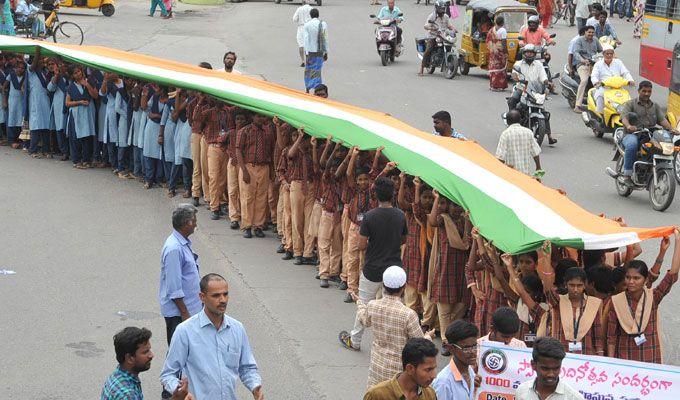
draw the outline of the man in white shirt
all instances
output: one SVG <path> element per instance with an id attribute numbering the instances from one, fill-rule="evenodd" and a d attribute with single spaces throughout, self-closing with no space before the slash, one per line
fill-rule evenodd
<path id="1" fill-rule="evenodd" d="M 537 170 L 541 169 L 539 154 L 541 149 L 535 139 L 531 130 L 521 125 L 521 113 L 516 108 L 507 113 L 506 118 L 508 127 L 500 136 L 496 152 L 496 157 L 505 164 L 525 174 L 532 175 L 531 165 L 533 161 Z M 504 327 L 510 323 L 503 323 Z M 494 322 L 496 317 L 494 313 Z"/>
<path id="2" fill-rule="evenodd" d="M 293 22 L 297 24 L 297 32 L 296 36 L 301 62 L 301 67 L 305 67 L 305 53 L 304 49 L 305 44 L 304 39 L 304 26 L 307 22 L 311 20 L 310 12 L 312 8 L 308 3 L 311 0 L 302 0 L 302 5 L 297 8 L 293 16 Z"/>
<path id="3" fill-rule="evenodd" d="M 591 16 L 587 19 L 586 24 L 586 26 L 591 26 L 595 27 L 599 22 L 599 17 L 600 13 L 604 10 L 603 6 L 599 3 L 593 3 L 591 6 Z"/>
<path id="4" fill-rule="evenodd" d="M 32 32 L 32 37 L 38 37 L 45 34 L 45 24 L 39 17 L 39 8 L 31 2 L 33 0 L 19 0 L 16 7 L 15 13 L 17 21 L 26 26 L 31 26 Z"/>
<path id="5" fill-rule="evenodd" d="M 549 337 L 541 337 L 536 339 L 533 348 L 531 366 L 536 373 L 536 377 L 521 384 L 516 391 L 515 400 L 540 400 L 544 399 L 557 400 L 585 400 L 581 394 L 559 378 L 563 358 L 566 356 L 563 345 L 556 339 Z"/>
<path id="6" fill-rule="evenodd" d="M 327 26 L 326 22 L 319 19 L 319 10 L 313 7 L 310 11 L 311 20 L 304 24 L 304 49 L 306 57 L 304 78 L 306 91 L 308 93 L 318 85 L 323 83 L 321 74 L 321 70 L 325 61 L 327 61 L 329 48 L 328 39 Z"/>
<path id="7" fill-rule="evenodd" d="M 601 114 L 603 112 L 604 104 L 604 89 L 602 82 L 609 77 L 619 76 L 627 80 L 629 85 L 634 85 L 634 80 L 631 74 L 620 59 L 616 58 L 613 46 L 605 44 L 603 47 L 603 59 L 602 59 L 595 63 L 591 75 L 591 79 L 592 83 L 596 89 L 594 93 L 597 108 L 597 112 Z"/>
<path id="8" fill-rule="evenodd" d="M 577 22 L 577 27 L 579 31 L 582 27 L 586 25 L 587 20 L 590 16 L 592 4 L 593 4 L 593 0 L 576 0 L 576 7 L 575 14 Z"/>

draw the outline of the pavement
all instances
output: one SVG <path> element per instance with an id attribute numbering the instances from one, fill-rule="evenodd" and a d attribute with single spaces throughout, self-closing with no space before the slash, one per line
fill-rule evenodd
<path id="1" fill-rule="evenodd" d="M 158 378 L 166 349 L 164 324 L 157 301 L 160 249 L 171 228 L 170 214 L 181 198 L 168 200 L 161 189 L 144 191 L 138 182 L 119 180 L 106 170 L 75 171 L 69 164 L 53 160 L 34 160 L 5 147 L 0 148 L 0 203 L 3 207 L 1 243 L 0 268 L 17 271 L 17 275 L 0 275 L 0 382 L 1 398 L 49 400 L 98 397 L 104 380 L 116 365 L 112 342 L 113 333 L 128 325 L 145 326 L 153 331 L 152 345 L 156 356 L 150 371 L 140 375 L 146 398 L 160 398 Z M 244 240 L 223 221 L 211 221 L 202 206 L 193 240 L 202 271 L 223 273 L 230 284 L 231 301 L 227 312 L 245 324 L 262 374 L 267 399 L 360 399 L 365 390 L 371 336 L 367 335 L 362 353 L 343 350 L 336 339 L 338 331 L 352 327 L 354 306 L 342 303 L 343 291 L 319 288 L 312 267 L 297 267 L 282 261 L 274 251 L 277 244 L 269 231 L 266 239 Z M 493 152 L 503 126 L 500 115 L 506 109 L 504 93 L 490 93 L 485 72 L 473 68 L 469 75 L 446 80 L 439 74 L 419 77 L 414 41 L 432 8 L 398 1 L 407 19 L 403 25 L 405 52 L 395 63 L 383 68 L 373 43 L 373 26 L 367 16 L 380 10 L 364 0 L 328 0 L 319 10 L 330 28 L 330 58 L 322 73 L 334 99 L 388 113 L 426 131 L 432 130 L 430 115 L 442 108 L 453 113 L 454 127 Z M 240 57 L 236 67 L 244 73 L 303 90 L 303 70 L 299 66 L 292 15 L 298 3 L 250 2 L 211 7 L 176 4 L 174 20 L 147 17 L 149 3 L 131 0 L 118 3 L 115 16 L 107 18 L 93 12 L 70 11 L 60 19 L 78 22 L 85 32 L 85 44 L 103 45 L 195 64 L 206 60 L 218 69 L 225 49 L 235 50 Z M 594 214 L 623 215 L 631 226 L 655 226 L 677 223 L 680 210 L 677 201 L 664 213 L 652 211 L 645 192 L 637 192 L 625 200 L 615 193 L 613 182 L 603 173 L 612 155 L 612 138 L 596 139 L 561 97 L 555 96 L 548 102 L 558 143 L 555 147 L 544 146 L 541 161 L 547 171 L 545 184 L 564 189 L 573 200 Z M 670 311 L 680 295 L 677 290 L 668 295 L 661 307 L 667 360 L 674 365 L 680 363 L 680 348 L 677 338 L 668 334 L 680 328 L 680 317 Z M 636 76 L 640 43 L 632 38 L 632 26 L 612 17 L 623 44 L 616 53 Z M 577 33 L 562 22 L 556 26 L 558 45 L 551 49 L 553 71 L 558 72 L 566 59 L 566 44 Z M 659 242 L 645 242 L 643 260 L 654 260 Z M 665 104 L 666 90 L 656 87 L 653 98 Z M 241 386 L 239 398 L 250 397 Z"/>

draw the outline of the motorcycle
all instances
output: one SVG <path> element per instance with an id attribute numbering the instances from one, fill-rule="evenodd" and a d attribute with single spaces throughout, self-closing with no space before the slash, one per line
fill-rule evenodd
<path id="1" fill-rule="evenodd" d="M 547 45 L 535 45 L 535 52 L 536 54 L 535 59 L 541 61 L 547 76 L 552 86 L 552 81 L 558 77 L 559 73 L 555 76 L 552 75 L 549 65 L 551 59 L 551 55 L 547 51 Z M 552 40 L 557 36 L 554 32 L 553 34 L 549 35 Z M 518 36 L 518 40 L 522 41 L 525 40 L 523 36 Z M 523 48 L 519 50 L 521 52 Z"/>
<path id="2" fill-rule="evenodd" d="M 624 104 L 630 100 L 630 94 L 624 87 L 628 85 L 628 81 L 620 76 L 612 76 L 600 82 L 604 87 L 604 107 L 603 114 L 598 113 L 594 94 L 597 88 L 590 89 L 587 94 L 587 110 L 582 112 L 582 118 L 586 126 L 592 130 L 596 137 L 601 138 L 606 133 L 613 133 L 617 128 L 622 126 L 620 111 Z"/>
<path id="3" fill-rule="evenodd" d="M 432 51 L 428 73 L 432 75 L 439 66 L 445 78 L 450 79 L 454 78 L 458 71 L 458 63 L 459 57 L 458 50 L 455 46 L 456 40 L 456 31 L 451 32 L 438 30 L 435 39 L 435 46 Z M 428 39 L 420 38 L 416 38 L 416 47 L 419 57 L 422 61 Z"/>
<path id="4" fill-rule="evenodd" d="M 522 95 L 517 107 L 522 116 L 521 121 L 521 125 L 532 130 L 534 137 L 540 147 L 545 137 L 550 131 L 550 114 L 545 108 L 546 95 L 544 85 L 539 82 L 527 82 L 520 73 L 520 80 L 516 85 L 514 90 L 522 90 Z M 507 113 L 503 113 L 502 118 L 507 126 L 506 115 Z"/>
<path id="5" fill-rule="evenodd" d="M 380 56 L 382 65 L 385 66 L 390 62 L 395 62 L 395 57 L 399 57 L 402 51 L 402 43 L 397 41 L 397 25 L 399 21 L 391 18 L 381 19 L 377 19 L 375 15 L 371 13 L 370 18 L 375 19 L 374 23 L 379 25 L 375 31 L 375 38 L 377 50 Z M 399 17 L 403 16 L 403 13 L 398 13 Z"/>
<path id="6" fill-rule="evenodd" d="M 562 95 L 568 102 L 570 108 L 574 109 L 576 105 L 576 98 L 578 87 L 580 82 L 580 78 L 575 72 L 571 73 L 568 64 L 565 64 L 559 81 Z M 593 56 L 589 62 L 592 67 L 603 55 L 599 53 Z M 593 87 L 589 77 L 586 89 L 586 94 Z M 584 106 L 583 102 L 580 106 Z"/>
<path id="7" fill-rule="evenodd" d="M 653 209 L 657 211 L 665 211 L 673 201 L 676 185 L 674 174 L 674 158 L 677 154 L 679 148 L 674 146 L 671 135 L 663 129 L 650 130 L 645 128 L 634 133 L 639 136 L 640 146 L 631 177 L 634 186 L 630 186 L 623 182 L 623 172 L 624 148 L 621 142 L 625 133 L 623 126 L 614 132 L 615 152 L 613 159 L 616 163 L 615 170 L 607 166 L 606 173 L 614 179 L 617 192 L 621 197 L 628 197 L 635 190 L 647 190 L 649 194 L 649 199 Z M 629 115 L 629 119 L 634 117 Z"/>

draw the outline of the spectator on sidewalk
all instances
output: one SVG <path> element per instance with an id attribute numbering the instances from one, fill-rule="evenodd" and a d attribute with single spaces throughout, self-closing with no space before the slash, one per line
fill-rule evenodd
<path id="1" fill-rule="evenodd" d="M 236 400 L 236 380 L 240 379 L 256 400 L 263 400 L 262 381 L 249 342 L 245 329 L 241 323 L 225 314 L 229 297 L 229 285 L 221 275 L 211 273 L 204 276 L 200 282 L 200 298 L 204 305 L 204 309 L 177 327 L 160 378 L 165 389 L 169 392 L 173 392 L 181 385 L 177 376 L 180 372 L 188 377 L 190 391 L 199 399 L 211 399 Z"/>
<path id="2" fill-rule="evenodd" d="M 437 348 L 431 341 L 424 338 L 412 338 L 406 344 L 401 352 L 402 371 L 394 376 L 391 380 L 385 381 L 370 388 L 362 400 L 400 400 L 404 399 L 433 400 L 437 399 L 435 392 L 430 385 L 434 380 L 436 372 L 436 359 L 438 352 Z"/>

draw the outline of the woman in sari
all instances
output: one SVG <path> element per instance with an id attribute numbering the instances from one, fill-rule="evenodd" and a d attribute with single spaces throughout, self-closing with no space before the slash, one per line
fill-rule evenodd
<path id="1" fill-rule="evenodd" d="M 490 89 L 493 91 L 504 91 L 508 86 L 507 81 L 506 66 L 508 58 L 507 39 L 507 32 L 504 26 L 504 16 L 497 16 L 495 19 L 495 26 L 488 33 L 486 37 L 487 47 L 489 51 L 489 65 L 488 63 L 490 82 Z"/>
<path id="2" fill-rule="evenodd" d="M 538 0 L 537 5 L 537 10 L 540 16 L 541 22 L 544 29 L 546 29 L 550 26 L 552 18 L 553 12 L 553 0 Z"/>
<path id="3" fill-rule="evenodd" d="M 15 36 L 16 34 L 14 28 L 14 21 L 11 13 L 10 2 L 9 0 L 0 0 L 0 35 L 6 35 Z"/>

